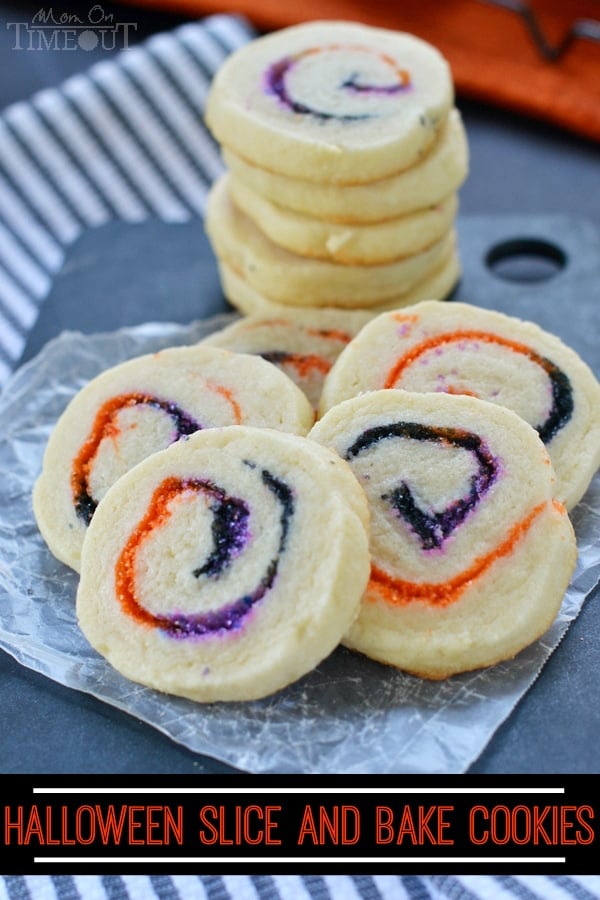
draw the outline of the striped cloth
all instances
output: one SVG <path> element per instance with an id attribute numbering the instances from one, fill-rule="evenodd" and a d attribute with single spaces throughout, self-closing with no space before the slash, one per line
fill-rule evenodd
<path id="1" fill-rule="evenodd" d="M 0 881 L 0 900 L 112 900 L 236 900 L 594 900 L 600 896 L 600 876 L 431 876 L 427 877 L 378 875 L 334 876 L 305 875 L 301 876 L 164 876 L 107 876 L 9 876 Z"/>
<path id="2" fill-rule="evenodd" d="M 64 250 L 84 229 L 97 227 L 114 218 L 133 223 L 152 216 L 177 223 L 203 213 L 208 187 L 223 168 L 218 147 L 204 126 L 202 116 L 212 74 L 231 51 L 247 41 L 252 31 L 245 21 L 233 16 L 214 16 L 197 23 L 187 24 L 170 33 L 162 33 L 117 55 L 113 61 L 97 63 L 84 74 L 71 77 L 57 89 L 41 90 L 28 101 L 11 104 L 0 117 L 0 386 L 4 383 L 22 354 L 28 334 L 64 256 Z"/>

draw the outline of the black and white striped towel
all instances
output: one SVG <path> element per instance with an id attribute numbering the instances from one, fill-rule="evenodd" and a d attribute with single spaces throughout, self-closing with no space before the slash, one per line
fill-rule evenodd
<path id="1" fill-rule="evenodd" d="M 229 52 L 247 41 L 253 32 L 247 23 L 236 16 L 214 16 L 156 36 L 117 55 L 113 61 L 97 63 L 85 73 L 70 78 L 59 87 L 40 91 L 28 101 L 13 104 L 0 115 L 0 386 L 4 383 L 21 356 L 30 329 L 64 255 L 64 250 L 84 229 L 99 226 L 114 218 L 136 223 L 152 215 L 167 221 L 180 221 L 203 213 L 208 186 L 223 169 L 218 148 L 202 122 L 205 100 L 212 75 Z"/>
<path id="2" fill-rule="evenodd" d="M 462 876 L 342 876 L 164 876 L 108 876 L 13 876 L 0 880 L 0 900 L 135 900 L 225 900 L 596 900 L 600 895 L 600 876 Z"/>

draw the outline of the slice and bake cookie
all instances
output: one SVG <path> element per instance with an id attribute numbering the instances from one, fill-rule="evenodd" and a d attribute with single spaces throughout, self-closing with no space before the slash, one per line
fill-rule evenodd
<path id="1" fill-rule="evenodd" d="M 333 309 L 292 309 L 282 306 L 274 309 L 271 314 L 247 316 L 208 336 L 203 343 L 237 352 L 257 354 L 283 370 L 307 396 L 316 411 L 325 376 L 342 350 L 373 315 L 365 311 L 353 311 Z"/>
<path id="2" fill-rule="evenodd" d="M 452 248 L 433 271 L 422 279 L 408 291 L 380 303 L 372 304 L 367 294 L 362 300 L 359 309 L 349 310 L 352 314 L 361 310 L 376 313 L 391 309 L 396 310 L 406 305 L 411 305 L 422 300 L 432 298 L 444 301 L 452 292 L 461 277 L 461 268 L 456 249 Z M 233 269 L 222 261 L 217 261 L 223 292 L 231 304 L 245 314 L 274 315 L 282 307 L 255 289 Z M 293 306 L 298 309 L 303 305 L 299 302 Z M 344 308 L 342 303 L 340 311 Z"/>
<path id="3" fill-rule="evenodd" d="M 304 394 L 276 367 L 257 357 L 199 345 L 195 347 L 177 347 L 133 359 L 105 371 L 89 382 L 71 401 L 58 421 L 46 447 L 42 471 L 35 485 L 33 499 L 35 516 L 42 535 L 55 556 L 78 571 L 82 542 L 98 504 L 112 484 L 128 470 L 150 454 L 201 429 L 227 425 L 250 424 L 305 434 L 314 422 L 314 412 Z"/>
<path id="4" fill-rule="evenodd" d="M 217 140 L 254 164 L 293 177 L 341 184 L 372 181 L 413 165 L 433 141 L 454 100 L 453 83 L 447 62 L 435 48 L 412 35 L 345 22 L 323 21 L 286 28 L 251 42 L 228 58 L 216 75 L 207 101 L 206 122 Z"/>
<path id="5" fill-rule="evenodd" d="M 575 536 L 565 508 L 553 499 L 553 472 L 545 449 L 535 430 L 510 410 L 470 397 L 382 390 L 349 399 L 332 408 L 315 426 L 308 436 L 338 452 L 351 466 L 367 495 L 371 512 L 372 573 L 358 619 L 344 638 L 344 644 L 375 659 L 435 680 L 509 659 L 544 633 L 556 616 L 576 562 Z"/>
<path id="6" fill-rule="evenodd" d="M 89 642 L 129 679 L 166 692 L 205 702 L 255 699 L 274 692 L 308 672 L 333 650 L 356 616 L 369 575 L 368 512 L 364 495 L 349 467 L 334 454 L 308 439 L 271 430 L 240 426 L 201 432 L 145 460 L 116 483 L 98 507 L 85 541 L 77 600 L 78 621 Z"/>
<path id="7" fill-rule="evenodd" d="M 556 495 L 570 510 L 581 499 L 600 463 L 600 384 L 582 359 L 558 338 L 530 322 L 466 304 L 428 301 L 398 312 L 390 312 L 374 318 L 345 349 L 326 378 L 320 404 L 321 413 L 343 400 L 365 391 L 392 388 L 421 392 L 432 391 L 471 395 L 510 408 L 536 428 L 547 448 L 557 477 Z"/>
<path id="8" fill-rule="evenodd" d="M 349 308 L 383 302 L 407 291 L 434 270 L 455 246 L 455 236 L 453 230 L 436 243 L 417 254 L 386 264 L 367 266 L 353 266 L 306 258 L 290 252 L 270 241 L 245 214 L 235 207 L 227 193 L 225 179 L 221 178 L 211 189 L 206 212 L 206 230 L 216 254 L 224 263 L 237 272 L 257 291 L 278 303 L 305 306 L 345 306 Z"/>
<path id="9" fill-rule="evenodd" d="M 224 161 L 234 177 L 273 203 L 302 214 L 343 224 L 367 224 L 393 219 L 439 203 L 463 184 L 468 174 L 469 156 L 465 130 L 459 111 L 453 108 L 428 153 L 414 166 L 398 173 L 366 184 L 361 183 L 340 186 L 332 182 L 317 184 L 301 178 L 291 178 L 250 163 L 243 157 L 225 147 L 223 154 Z"/>
<path id="10" fill-rule="evenodd" d="M 369 265 L 388 262 L 422 251 L 442 238 L 452 227 L 457 214 L 458 202 L 456 193 L 452 193 L 437 204 L 391 220 L 363 225 L 341 225 L 288 210 L 257 193 L 242 181 L 227 176 L 226 187 L 235 205 L 250 218 L 271 241 L 299 255 L 351 265 Z"/>

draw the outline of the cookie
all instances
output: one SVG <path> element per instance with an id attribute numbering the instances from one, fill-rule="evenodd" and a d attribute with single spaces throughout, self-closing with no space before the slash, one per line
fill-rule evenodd
<path id="1" fill-rule="evenodd" d="M 368 266 L 348 266 L 326 261 L 309 259 L 289 252 L 270 241 L 243 212 L 237 209 L 228 196 L 225 179 L 221 178 L 212 186 L 207 204 L 205 228 L 216 256 L 237 272 L 257 291 L 278 303 L 305 306 L 344 306 L 348 308 L 373 305 L 406 292 L 434 269 L 455 243 L 454 230 L 422 252 L 388 264 Z"/>
<path id="2" fill-rule="evenodd" d="M 273 242 L 299 255 L 352 265 L 368 265 L 388 262 L 420 252 L 440 239 L 451 229 L 457 215 L 458 201 L 456 193 L 451 194 L 438 204 L 397 218 L 365 225 L 341 225 L 294 212 L 276 204 L 254 191 L 240 179 L 228 177 L 226 187 L 235 205 Z"/>
<path id="3" fill-rule="evenodd" d="M 372 315 L 367 312 L 324 308 L 318 309 L 292 309 L 282 306 L 262 315 L 246 316 L 204 339 L 203 343 L 237 352 L 257 354 L 280 368 L 305 393 L 315 410 L 318 404 L 324 378 L 341 351 Z"/>
<path id="4" fill-rule="evenodd" d="M 372 320 L 340 356 L 325 381 L 320 406 L 321 412 L 360 392 L 385 388 L 469 394 L 510 408 L 536 428 L 547 448 L 557 477 L 556 496 L 571 510 L 581 498 L 600 464 L 600 386 L 595 376 L 575 351 L 534 323 L 462 303 L 443 304 L 432 301 L 421 303 L 397 313 L 390 312 Z"/>
<path id="5" fill-rule="evenodd" d="M 297 178 L 341 184 L 372 181 L 415 164 L 431 143 L 455 100 L 450 68 L 437 49 L 410 34 L 339 21 L 322 21 L 293 26 L 256 39 L 230 56 L 217 73 L 207 99 L 205 120 L 217 141 L 256 165 Z"/>
<path id="6" fill-rule="evenodd" d="M 356 225 L 386 221 L 435 205 L 459 189 L 469 174 L 469 155 L 466 134 L 459 111 L 453 109 L 441 129 L 439 136 L 426 155 L 415 165 L 410 168 L 366 184 L 340 186 L 332 182 L 317 184 L 303 178 L 293 178 L 272 172 L 225 147 L 223 151 L 223 160 L 236 179 L 277 205 L 302 214 L 336 223 Z"/>
<path id="7" fill-rule="evenodd" d="M 439 679 L 509 659 L 542 635 L 555 620 L 575 565 L 577 543 L 565 508 L 553 498 L 553 471 L 546 451 L 536 431 L 512 411 L 473 397 L 381 389 L 335 405 L 314 427 L 308 436 L 333 449 L 350 464 L 367 495 L 371 512 L 371 577 L 358 617 L 343 640 L 346 645 L 375 659 L 426 678 Z"/>
<path id="8" fill-rule="evenodd" d="M 369 578 L 368 513 L 364 495 L 346 462 L 306 438 L 265 429 L 241 426 L 206 430 L 153 455 L 120 479 L 107 493 L 91 523 L 84 546 L 77 602 L 78 623 L 91 645 L 127 678 L 158 690 L 202 702 L 254 700 L 279 690 L 311 670 L 335 648 L 357 614 L 362 592 Z"/>
<path id="9" fill-rule="evenodd" d="M 56 424 L 45 450 L 42 471 L 36 482 L 33 495 L 34 512 L 41 533 L 53 554 L 72 568 L 78 570 L 82 543 L 97 506 L 111 485 L 127 471 L 147 456 L 199 430 L 216 426 L 250 424 L 305 434 L 314 422 L 314 412 L 304 394 L 276 367 L 255 356 L 232 353 L 218 348 L 199 345 L 195 347 L 178 347 L 135 358 L 103 372 L 85 385 L 72 399 Z"/>
<path id="10" fill-rule="evenodd" d="M 396 309 L 427 299 L 445 300 L 452 292 L 460 279 L 461 267 L 456 251 L 452 249 L 442 260 L 436 269 L 421 280 L 405 294 L 390 298 L 382 303 L 370 304 L 367 295 L 363 298 L 359 308 L 370 313 L 375 313 L 390 309 Z M 233 269 L 222 261 L 218 261 L 219 274 L 223 292 L 231 304 L 243 313 L 271 315 L 276 313 L 279 305 L 256 290 Z M 296 308 L 302 307 L 300 296 Z M 357 309 L 347 311 L 353 314 Z"/>

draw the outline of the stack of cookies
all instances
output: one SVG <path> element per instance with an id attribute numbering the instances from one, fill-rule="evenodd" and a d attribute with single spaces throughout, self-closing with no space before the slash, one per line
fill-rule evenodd
<path id="1" fill-rule="evenodd" d="M 451 70 L 438 50 L 414 36 L 345 22 L 318 22 L 291 27 L 257 39 L 231 56 L 218 72 L 207 101 L 206 123 L 222 146 L 227 170 L 210 191 L 205 226 L 218 260 L 224 293 L 244 313 L 269 312 L 271 306 L 358 308 L 376 311 L 403 306 L 424 299 L 445 299 L 461 275 L 454 226 L 458 206 L 457 192 L 468 174 L 468 146 L 460 114 L 455 107 Z"/>

